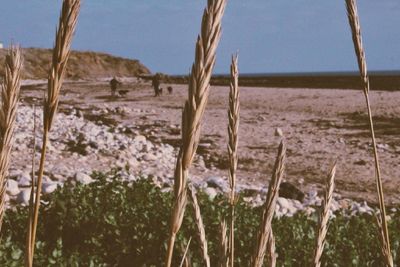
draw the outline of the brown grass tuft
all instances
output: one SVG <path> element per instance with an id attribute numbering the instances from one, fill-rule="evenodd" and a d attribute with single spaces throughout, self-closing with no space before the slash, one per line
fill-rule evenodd
<path id="1" fill-rule="evenodd" d="M 272 228 L 271 225 L 273 217 L 275 211 L 276 203 L 278 196 L 280 184 L 282 180 L 284 170 L 286 154 L 286 147 L 283 141 L 279 144 L 278 153 L 275 163 L 272 177 L 271 181 L 269 185 L 267 196 L 264 208 L 263 219 L 259 229 L 257 241 L 257 245 L 252 258 L 252 262 L 251 266 L 257 267 L 261 267 L 263 263 L 269 237 L 272 232 Z"/>
<path id="2" fill-rule="evenodd" d="M 388 228 L 387 223 L 384 197 L 379 160 L 376 143 L 371 107 L 369 97 L 369 91 L 370 87 L 369 82 L 369 78 L 367 72 L 367 67 L 364 49 L 362 44 L 361 29 L 355 0 L 346 0 L 346 4 L 349 22 L 352 34 L 353 42 L 358 63 L 360 73 L 364 88 L 364 92 L 369 120 L 370 129 L 370 133 L 372 141 L 375 164 L 375 175 L 380 211 L 380 234 L 381 246 L 383 255 L 385 262 L 388 266 L 393 266 L 393 260 L 391 252 Z"/>
<path id="3" fill-rule="evenodd" d="M 192 67 L 191 72 L 188 91 L 188 99 L 185 104 L 182 116 L 182 144 L 179 152 L 174 177 L 175 175 L 174 189 L 175 197 L 171 216 L 170 235 L 165 264 L 167 267 L 171 266 L 174 245 L 177 234 L 181 226 L 187 201 L 187 181 L 190 167 L 196 152 L 200 136 L 200 127 L 205 108 L 208 98 L 210 85 L 209 84 L 212 72 L 215 62 L 215 56 L 221 33 L 221 20 L 225 10 L 226 0 L 209 0 L 208 5 L 204 12 L 201 29 L 201 33 L 197 40 L 195 56 L 195 61 Z"/>
<path id="4" fill-rule="evenodd" d="M 326 180 L 326 185 L 324 199 L 322 205 L 322 209 L 320 214 L 319 223 L 318 235 L 316 241 L 316 246 L 314 256 L 314 266 L 319 267 L 321 266 L 321 261 L 320 261 L 323 251 L 325 243 L 325 240 L 328 228 L 328 222 L 330 214 L 330 209 L 333 196 L 334 186 L 334 181 L 336 170 L 336 162 Z"/>
<path id="5" fill-rule="evenodd" d="M 62 85 L 65 72 L 69 56 L 72 39 L 75 30 L 80 7 L 80 0 L 64 0 L 63 3 L 58 28 L 56 32 L 56 39 L 53 51 L 52 65 L 49 74 L 48 83 L 47 98 L 44 102 L 43 131 L 43 135 L 41 155 L 39 167 L 39 171 L 35 196 L 33 212 L 30 213 L 29 220 L 31 227 L 29 227 L 27 249 L 29 256 L 26 265 L 31 267 L 33 264 L 33 260 L 37 225 L 38 221 L 40 201 L 42 181 L 46 152 L 46 148 L 48 140 L 48 135 L 58 107 L 60 90 Z"/>
<path id="6" fill-rule="evenodd" d="M 0 230 L 1 232 L 2 223 L 5 210 L 5 200 L 7 185 L 7 178 L 11 155 L 11 151 L 13 144 L 13 136 L 20 92 L 20 85 L 22 65 L 22 59 L 20 49 L 18 46 L 11 46 L 6 57 L 5 64 L 5 74 L 2 86 L 1 96 L 0 119 Z"/>

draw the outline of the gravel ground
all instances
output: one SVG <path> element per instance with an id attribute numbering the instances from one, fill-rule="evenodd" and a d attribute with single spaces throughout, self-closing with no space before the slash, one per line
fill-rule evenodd
<path id="1" fill-rule="evenodd" d="M 363 92 L 354 90 L 257 88 L 243 87 L 241 91 L 241 122 L 240 129 L 238 178 L 241 185 L 248 187 L 265 188 L 270 178 L 278 144 L 282 137 L 286 140 L 288 150 L 285 180 L 311 195 L 322 192 L 324 181 L 334 161 L 338 164 L 336 191 L 341 197 L 376 204 L 376 199 L 373 160 L 368 129 Z M 52 142 L 46 169 L 49 183 L 57 183 L 70 178 L 79 179 L 95 170 L 104 171 L 116 166 L 130 168 L 128 174 L 132 179 L 140 174 L 150 175 L 161 183 L 171 183 L 176 152 L 180 142 L 180 124 L 182 107 L 187 94 L 187 85 L 173 85 L 173 94 L 166 93 L 166 85 L 162 85 L 165 95 L 154 97 L 150 82 L 124 78 L 121 90 L 129 90 L 124 97 L 111 98 L 107 79 L 103 80 L 66 83 L 62 91 L 60 110 L 51 138 Z M 371 91 L 372 107 L 375 119 L 385 195 L 388 204 L 393 205 L 400 203 L 400 116 L 400 92 Z M 211 87 L 211 93 L 204 120 L 201 141 L 192 174 L 196 182 L 206 181 L 212 177 L 227 178 L 227 113 L 228 87 Z M 13 155 L 11 172 L 14 181 L 29 172 L 32 151 L 33 104 L 38 105 L 37 118 L 41 121 L 40 108 L 45 85 L 31 82 L 23 88 L 21 110 L 18 117 L 17 140 Z M 40 130 L 37 134 L 38 149 L 40 144 Z"/>

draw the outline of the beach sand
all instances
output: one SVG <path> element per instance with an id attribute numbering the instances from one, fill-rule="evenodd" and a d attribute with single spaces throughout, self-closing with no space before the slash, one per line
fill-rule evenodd
<path id="1" fill-rule="evenodd" d="M 333 163 L 337 160 L 336 192 L 345 197 L 377 203 L 377 198 L 374 171 L 374 164 L 363 92 L 358 90 L 322 89 L 260 88 L 242 87 L 240 92 L 241 98 L 241 115 L 239 135 L 239 155 L 238 180 L 242 183 L 266 186 L 269 182 L 279 142 L 282 137 L 276 135 L 276 129 L 281 128 L 287 147 L 287 161 L 284 179 L 306 192 L 323 190 L 325 179 Z M 110 107 L 125 107 L 144 111 L 117 117 L 111 114 L 109 118 L 90 118 L 96 120 L 101 119 L 132 125 L 153 142 L 168 143 L 176 147 L 180 145 L 180 128 L 182 107 L 187 96 L 187 85 L 161 85 L 165 93 L 160 97 L 154 97 L 150 82 L 133 80 L 125 80 L 121 89 L 130 90 L 125 97 L 110 99 L 108 80 L 101 81 L 66 83 L 62 91 L 60 111 L 71 106 L 80 109 L 85 116 L 92 110 Z M 400 203 L 400 92 L 371 91 L 370 95 L 376 130 L 386 203 L 390 205 Z M 204 163 L 197 161 L 191 173 L 198 177 L 222 176 L 227 177 L 227 115 L 228 87 L 212 86 L 210 96 L 203 123 L 200 146 L 198 152 L 204 159 Z M 26 104 L 32 104 L 34 97 L 42 97 L 46 85 L 31 85 L 24 88 L 22 97 Z M 166 86 L 173 86 L 173 94 L 166 93 Z"/>

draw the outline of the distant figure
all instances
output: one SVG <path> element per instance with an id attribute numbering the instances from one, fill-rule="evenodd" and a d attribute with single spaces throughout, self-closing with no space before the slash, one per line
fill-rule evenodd
<path id="1" fill-rule="evenodd" d="M 170 86 L 168 86 L 167 89 L 169 94 L 172 94 L 173 90 L 174 89 Z"/>
<path id="2" fill-rule="evenodd" d="M 160 83 L 160 76 L 161 75 L 157 74 L 155 75 L 154 75 L 152 80 L 152 84 L 154 91 L 155 95 L 154 95 L 155 97 L 161 95 L 159 94 L 160 88 L 159 89 Z"/>
<path id="3" fill-rule="evenodd" d="M 113 97 L 114 97 L 117 89 L 118 85 L 123 84 L 117 80 L 115 76 L 114 76 L 112 80 L 110 81 L 111 95 Z"/>
<path id="4" fill-rule="evenodd" d="M 163 92 L 163 88 L 159 88 L 157 94 L 157 96 L 161 96 Z"/>

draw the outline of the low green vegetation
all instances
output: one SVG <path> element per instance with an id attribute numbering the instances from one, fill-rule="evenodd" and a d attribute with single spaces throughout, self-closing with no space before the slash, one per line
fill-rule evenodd
<path id="1" fill-rule="evenodd" d="M 45 202 L 41 208 L 41 216 L 38 228 L 38 241 L 36 245 L 35 266 L 161 266 L 166 252 L 171 201 L 172 193 L 164 193 L 147 180 L 142 180 L 132 183 L 122 181 L 115 172 L 105 174 L 92 174 L 96 181 L 88 185 L 66 183 L 54 193 L 43 198 Z M 337 213 L 335 218 L 331 220 L 321 266 L 383 266 L 375 224 L 375 217 L 366 214 L 350 217 Z M 273 226 L 278 256 L 278 266 L 309 266 L 315 244 L 315 229 L 317 225 L 317 216 L 308 216 L 299 213 L 293 217 L 285 217 L 273 220 Z M 7 210 L 0 245 L 0 266 L 24 266 L 24 252 L 27 223 L 27 208 L 21 207 L 14 210 Z M 255 237 L 262 212 L 262 208 L 251 208 L 240 198 L 236 210 L 236 254 L 237 266 L 247 266 L 255 245 Z M 220 223 L 229 213 L 229 205 L 224 195 L 211 200 L 205 195 L 199 192 L 198 196 L 205 225 L 212 266 L 217 262 L 220 236 L 219 229 Z M 200 247 L 197 241 L 196 227 L 192 217 L 193 210 L 188 205 L 188 211 L 179 234 L 174 261 L 175 267 L 189 238 L 193 237 L 190 247 L 190 255 L 194 266 L 202 266 Z M 392 246 L 396 266 L 400 264 L 400 258 L 396 253 L 400 248 L 400 212 L 395 212 L 389 222 Z"/>

